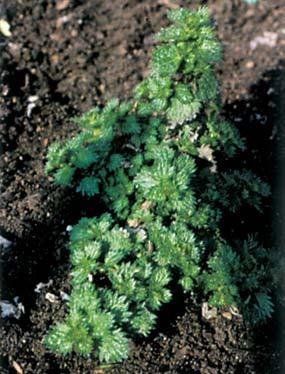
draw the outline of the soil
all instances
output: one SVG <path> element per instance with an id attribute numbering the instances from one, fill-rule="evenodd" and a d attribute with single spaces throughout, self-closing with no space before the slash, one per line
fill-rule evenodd
<path id="1" fill-rule="evenodd" d="M 69 293 L 67 239 L 66 226 L 76 222 L 82 215 L 90 215 L 96 208 L 96 202 L 86 201 L 71 190 L 58 188 L 44 175 L 44 163 L 48 145 L 57 139 L 63 139 L 77 130 L 69 119 L 99 104 L 104 104 L 109 97 L 116 96 L 122 99 L 130 97 L 133 87 L 147 74 L 147 65 L 153 44 L 152 35 L 167 23 L 165 15 L 168 9 L 179 4 L 194 8 L 202 4 L 208 5 L 216 24 L 217 34 L 224 48 L 224 62 L 217 69 L 221 85 L 221 97 L 224 113 L 240 130 L 249 145 L 243 159 L 234 162 L 245 162 L 272 185 L 274 200 L 266 218 L 246 219 L 249 226 L 264 233 L 264 241 L 271 245 L 278 236 L 281 226 L 282 213 L 278 196 L 280 167 L 285 155 L 281 146 L 284 93 L 285 29 L 285 6 L 283 0 L 259 0 L 257 5 L 246 5 L 242 0 L 192 1 L 191 6 L 185 1 L 157 0 L 55 0 L 0 1 L 0 16 L 9 22 L 12 34 L 10 38 L 0 35 L 0 63 L 1 171 L 0 224 L 1 234 L 13 243 L 9 250 L 1 248 L 2 283 L 0 299 L 10 300 L 18 295 L 25 308 L 25 313 L 19 320 L 8 318 L 1 321 L 0 355 L 3 359 L 1 373 L 88 373 L 100 373 L 96 361 L 76 356 L 58 357 L 45 350 L 41 340 L 51 324 L 64 316 L 63 292 Z M 201 303 L 179 298 L 179 305 L 170 304 L 162 311 L 159 326 L 149 339 L 132 342 L 131 355 L 125 363 L 106 369 L 114 373 L 282 373 L 282 341 L 285 331 L 280 315 L 285 312 L 280 304 L 271 323 L 256 329 L 247 326 L 240 317 L 231 315 L 227 311 L 208 321 L 201 316 Z M 37 293 L 34 289 L 39 282 L 49 283 Z M 47 299 L 47 292 L 56 295 L 54 302 Z"/>

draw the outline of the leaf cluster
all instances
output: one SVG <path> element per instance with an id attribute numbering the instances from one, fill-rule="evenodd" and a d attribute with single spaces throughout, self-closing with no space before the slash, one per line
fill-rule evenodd
<path id="1" fill-rule="evenodd" d="M 217 243 L 217 248 L 215 252 L 208 262 L 208 269 L 203 274 L 201 278 L 205 288 L 210 295 L 209 303 L 214 306 L 220 306 L 231 305 L 239 308 L 245 318 L 255 324 L 263 322 L 273 314 L 273 303 L 271 299 L 272 278 L 268 251 L 263 248 L 259 244 L 253 237 L 249 237 L 247 241 L 237 241 L 236 246 L 239 249 L 236 251 L 223 240 Z"/>

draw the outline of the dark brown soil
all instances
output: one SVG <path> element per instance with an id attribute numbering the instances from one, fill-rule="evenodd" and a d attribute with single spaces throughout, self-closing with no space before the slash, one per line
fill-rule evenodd
<path id="1" fill-rule="evenodd" d="M 0 1 L 0 18 L 6 19 L 11 25 L 12 37 L 8 38 L 0 35 L 0 61 L 1 167 L 0 227 L 2 235 L 11 240 L 14 246 L 8 251 L 1 250 L 3 281 L 0 299 L 12 300 L 17 294 L 27 310 L 20 320 L 4 319 L 1 328 L 0 353 L 3 358 L 3 373 L 16 373 L 17 363 L 24 373 L 99 373 L 94 360 L 81 358 L 75 355 L 65 358 L 57 357 L 45 350 L 42 339 L 49 326 L 64 315 L 64 303 L 60 297 L 60 291 L 68 292 L 68 254 L 65 248 L 67 238 L 66 226 L 74 223 L 82 216 L 96 211 L 96 203 L 84 201 L 72 191 L 58 188 L 44 175 L 44 162 L 48 144 L 67 136 L 76 129 L 68 119 L 98 104 L 102 104 L 110 97 L 129 98 L 134 86 L 147 72 L 147 64 L 153 43 L 152 34 L 166 24 L 166 10 L 180 3 L 169 0 L 54 0 Z M 237 125 L 248 142 L 247 162 L 275 187 L 278 163 L 275 148 L 282 123 L 280 119 L 284 88 L 285 32 L 285 6 L 283 0 L 259 0 L 257 6 L 249 6 L 240 0 L 192 1 L 190 7 L 207 4 L 216 23 L 218 36 L 224 47 L 224 62 L 218 69 L 225 115 Z M 133 342 L 131 356 L 124 364 L 113 367 L 110 371 L 117 373 L 278 373 L 281 346 L 277 341 L 278 312 L 272 323 L 253 331 L 238 317 L 229 320 L 220 314 L 209 322 L 201 317 L 200 304 L 181 300 L 178 305 L 171 304 L 162 312 L 160 325 L 148 340 Z M 264 36 L 264 32 L 274 33 L 272 46 L 258 44 L 253 50 L 255 37 Z M 264 240 L 272 243 L 275 233 L 269 235 L 271 218 L 268 217 Z M 36 284 L 50 280 L 52 284 L 35 293 Z M 52 303 L 45 298 L 47 291 L 57 296 L 57 301 Z M 276 199 L 274 214 L 278 212 Z"/>

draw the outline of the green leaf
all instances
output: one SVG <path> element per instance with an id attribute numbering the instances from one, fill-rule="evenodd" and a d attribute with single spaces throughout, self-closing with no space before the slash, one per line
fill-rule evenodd
<path id="1" fill-rule="evenodd" d="M 76 169 L 68 165 L 65 165 L 57 170 L 54 177 L 56 183 L 60 185 L 66 186 L 70 185 L 71 182 Z"/>
<path id="2" fill-rule="evenodd" d="M 88 167 L 97 160 L 97 157 L 91 149 L 87 148 L 81 148 L 74 154 L 71 160 L 74 165 L 75 166 L 79 168 L 83 168 L 83 169 Z"/>
<path id="3" fill-rule="evenodd" d="M 139 334 L 144 336 L 148 336 L 155 324 L 156 320 L 156 316 L 147 309 L 146 308 L 142 308 L 135 314 L 134 318 L 131 319 L 131 327 L 133 331 Z"/>
<path id="4" fill-rule="evenodd" d="M 119 362 L 127 358 L 129 349 L 128 341 L 124 333 L 118 329 L 113 331 L 108 335 L 104 336 L 101 343 L 99 347 L 99 359 L 101 362 L 112 363 Z"/>
<path id="5" fill-rule="evenodd" d="M 76 191 L 81 193 L 82 195 L 93 196 L 99 193 L 99 179 L 95 177 L 86 177 L 82 179 L 78 187 L 77 187 Z"/>
<path id="6" fill-rule="evenodd" d="M 49 146 L 47 156 L 47 162 L 45 168 L 45 173 L 49 173 L 55 169 L 60 167 L 61 165 L 64 161 L 66 151 L 64 147 L 59 143 L 55 142 Z"/>
<path id="7" fill-rule="evenodd" d="M 189 104 L 184 104 L 176 98 L 172 98 L 174 99 L 171 99 L 171 104 L 169 108 L 167 110 L 167 116 L 168 120 L 172 122 L 174 124 L 182 124 L 187 121 L 191 121 L 191 120 L 195 119 L 200 110 L 201 106 L 201 102 L 196 99 L 197 100 L 187 103 Z"/>
<path id="8" fill-rule="evenodd" d="M 178 70 L 182 60 L 182 57 L 179 52 L 175 45 L 169 45 L 167 46 L 160 46 L 156 48 L 153 53 L 152 61 L 152 65 L 154 72 L 158 75 L 163 77 L 175 74 Z"/>

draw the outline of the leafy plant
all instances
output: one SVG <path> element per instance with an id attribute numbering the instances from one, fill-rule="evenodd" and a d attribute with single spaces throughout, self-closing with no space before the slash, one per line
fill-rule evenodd
<path id="1" fill-rule="evenodd" d="M 238 307 L 245 318 L 255 324 L 266 320 L 273 313 L 273 304 L 270 297 L 272 279 L 270 270 L 268 253 L 253 237 L 249 237 L 246 241 L 236 243 L 236 247 L 240 249 L 236 251 L 223 241 L 219 241 L 217 245 L 217 249 L 213 256 L 208 260 L 208 270 L 204 272 L 201 278 L 204 283 L 205 289 L 209 292 L 211 296 L 209 300 L 210 304 L 217 306 L 222 306 L 229 305 Z"/>
<path id="2" fill-rule="evenodd" d="M 45 339 L 46 345 L 55 352 L 66 354 L 72 351 L 88 356 L 93 350 L 100 361 L 115 362 L 126 358 L 128 354 L 128 337 L 135 335 L 147 336 L 154 327 L 159 309 L 173 298 L 171 283 L 177 282 L 185 292 L 201 289 L 212 305 L 237 305 L 251 319 L 258 321 L 270 316 L 272 309 L 268 280 L 265 275 L 266 251 L 249 241 L 228 244 L 221 236 L 221 228 L 225 214 L 238 214 L 241 208 L 249 204 L 261 212 L 265 198 L 270 194 L 269 187 L 249 170 L 230 170 L 221 173 L 217 159 L 229 159 L 245 148 L 236 128 L 219 115 L 218 88 L 213 66 L 221 60 L 221 48 L 214 36 L 206 7 L 192 13 L 184 9 L 170 11 L 168 15 L 172 25 L 160 31 L 156 38 L 160 43 L 153 51 L 149 76 L 136 87 L 133 101 L 120 103 L 117 99 L 110 100 L 104 108 L 95 108 L 76 120 L 81 129 L 78 135 L 62 144 L 57 143 L 50 145 L 45 172 L 53 174 L 56 184 L 75 187 L 82 195 L 104 204 L 104 211 L 96 211 L 93 218 L 84 217 L 71 229 L 69 245 L 73 270 L 71 274 L 72 291 L 68 305 L 67 318 L 53 327 Z"/>

